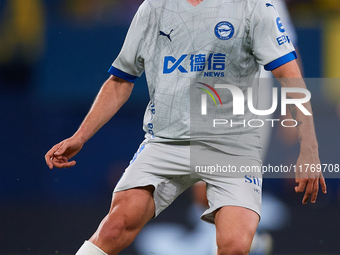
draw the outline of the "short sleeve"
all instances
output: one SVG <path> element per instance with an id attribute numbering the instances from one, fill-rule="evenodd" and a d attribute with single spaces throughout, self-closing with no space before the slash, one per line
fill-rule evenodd
<path id="1" fill-rule="evenodd" d="M 263 67 L 269 71 L 273 70 L 284 64 L 289 62 L 297 58 L 296 52 L 289 36 L 276 9 L 275 5 L 267 0 L 257 0 L 250 19 L 250 30 L 252 50 L 255 57 L 258 63 L 265 66 Z"/>
<path id="2" fill-rule="evenodd" d="M 284 27 L 290 38 L 294 46 L 296 47 L 298 42 L 297 34 L 293 23 L 285 2 L 285 0 L 275 0 L 275 2 L 274 4 L 281 18 L 284 25 Z"/>
<path id="3" fill-rule="evenodd" d="M 143 9 L 145 6 L 143 3 L 139 8 L 133 19 L 131 23 L 127 34 L 122 48 L 118 56 L 113 63 L 108 72 L 118 77 L 126 80 L 132 82 L 137 78 L 141 76 L 144 70 L 143 48 L 144 40 L 144 27 L 146 23 L 143 19 Z"/>

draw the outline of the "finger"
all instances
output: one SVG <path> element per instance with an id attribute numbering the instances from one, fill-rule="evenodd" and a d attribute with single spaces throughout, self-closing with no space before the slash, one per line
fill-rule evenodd
<path id="1" fill-rule="evenodd" d="M 74 166 L 76 163 L 76 161 L 72 161 L 70 162 L 53 162 L 53 165 L 57 168 L 61 168 L 59 169 L 64 168 L 68 168 Z"/>
<path id="2" fill-rule="evenodd" d="M 57 151 L 59 147 L 59 144 L 57 144 L 53 146 L 45 155 L 45 161 L 49 168 L 51 169 L 53 168 L 53 164 L 52 162 L 53 156 L 56 150 Z"/>
<path id="3" fill-rule="evenodd" d="M 316 201 L 319 189 L 319 179 L 315 179 L 313 186 L 313 190 L 311 196 L 311 203 L 315 203 Z"/>
<path id="4" fill-rule="evenodd" d="M 66 147 L 64 141 L 62 144 L 60 144 L 59 148 L 53 153 L 55 154 L 53 155 L 58 156 L 63 154 L 67 148 L 67 145 Z"/>
<path id="5" fill-rule="evenodd" d="M 311 195 L 313 191 L 313 187 L 315 180 L 314 178 L 310 178 L 309 180 L 308 178 L 308 182 L 306 188 L 306 189 L 302 202 L 303 204 L 307 204 L 307 202 Z"/>
<path id="6" fill-rule="evenodd" d="M 57 163 L 64 163 L 68 162 L 68 158 L 66 156 L 60 155 L 62 156 L 54 156 L 52 159 L 52 163 L 56 162 Z"/>
<path id="7" fill-rule="evenodd" d="M 327 192 L 327 188 L 325 180 L 323 176 L 320 178 L 320 183 L 322 190 L 322 191 L 325 195 Z"/>
<path id="8" fill-rule="evenodd" d="M 50 169 L 54 169 L 53 168 L 52 158 L 48 156 L 50 155 L 46 154 L 45 155 L 45 161 L 47 165 Z"/>
<path id="9" fill-rule="evenodd" d="M 296 180 L 297 183 L 298 181 L 299 185 L 295 187 L 295 192 L 300 193 L 302 193 L 305 189 L 305 187 L 307 183 L 308 179 L 306 178 L 300 178 Z"/>

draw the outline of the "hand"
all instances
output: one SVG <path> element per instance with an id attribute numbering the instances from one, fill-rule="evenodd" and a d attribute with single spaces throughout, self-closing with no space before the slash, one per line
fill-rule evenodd
<path id="1" fill-rule="evenodd" d="M 45 158 L 46 163 L 50 169 L 53 169 L 53 167 L 62 168 L 66 168 L 74 166 L 77 163 L 74 160 L 69 162 L 69 160 L 79 152 L 83 146 L 83 143 L 75 137 L 71 137 L 59 143 L 54 146 L 46 153 Z"/>
<path id="2" fill-rule="evenodd" d="M 311 203 L 315 203 L 317 198 L 319 188 L 319 184 L 321 185 L 322 191 L 325 195 L 327 193 L 327 189 L 324 177 L 323 176 L 322 171 L 318 171 L 316 166 L 320 163 L 319 157 L 310 153 L 305 156 L 301 153 L 297 162 L 296 175 L 295 181 L 299 184 L 295 188 L 296 193 L 300 193 L 305 192 L 302 202 L 303 204 L 307 204 L 308 199 L 311 197 Z M 298 166 L 303 165 L 302 169 Z"/>

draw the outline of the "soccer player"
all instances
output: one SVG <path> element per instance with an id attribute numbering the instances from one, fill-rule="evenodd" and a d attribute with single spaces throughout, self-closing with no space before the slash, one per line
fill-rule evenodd
<path id="1" fill-rule="evenodd" d="M 261 176 L 255 176 L 253 180 L 246 178 L 235 178 L 228 175 L 191 175 L 190 166 L 190 156 L 191 142 L 196 141 L 194 148 L 208 158 L 224 159 L 228 164 L 240 166 L 239 164 L 260 166 L 260 148 L 256 129 L 239 127 L 203 130 L 196 122 L 192 124 L 192 111 L 189 100 L 193 90 L 200 85 L 202 90 L 212 89 L 215 84 L 233 84 L 244 92 L 251 86 L 257 91 L 256 78 L 258 78 L 260 63 L 273 73 L 276 78 L 282 78 L 281 84 L 285 87 L 298 86 L 305 89 L 303 81 L 299 80 L 298 84 L 290 82 L 290 78 L 302 78 L 295 60 L 296 54 L 274 6 L 267 0 L 146 0 L 140 7 L 133 20 L 121 51 L 109 70 L 110 78 L 104 83 L 84 121 L 73 136 L 55 145 L 44 157 L 49 168 L 61 168 L 74 166 L 77 162 L 69 160 L 78 153 L 86 142 L 112 117 L 127 100 L 132 90 L 134 80 L 145 71 L 150 95 L 150 102 L 147 107 L 144 118 L 145 141 L 140 146 L 114 191 L 111 208 L 92 237 L 78 250 L 77 255 L 91 254 L 95 255 L 110 254 L 117 254 L 131 243 L 146 223 L 167 207 L 179 194 L 199 180 L 206 181 L 209 207 L 202 216 L 203 220 L 216 224 L 218 254 L 247 254 L 259 221 L 261 200 Z M 306 163 L 319 164 L 318 147 L 312 117 L 304 115 L 295 105 L 291 105 L 292 115 L 299 124 L 298 129 L 301 146 L 299 165 Z M 296 192 L 305 192 L 303 200 L 304 205 L 311 197 L 311 202 L 315 203 L 320 183 L 324 194 L 327 187 L 321 173 L 308 172 L 303 176 L 298 176 Z M 219 111 L 229 113 L 232 106 L 225 90 L 219 92 L 221 96 Z M 253 116 L 246 107 L 244 116 L 247 120 Z M 299 93 L 289 93 L 290 98 L 300 98 Z M 311 112 L 311 107 L 308 102 L 303 105 Z"/>

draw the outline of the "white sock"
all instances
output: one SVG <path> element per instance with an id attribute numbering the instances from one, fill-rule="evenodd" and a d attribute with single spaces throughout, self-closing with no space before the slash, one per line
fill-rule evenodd
<path id="1" fill-rule="evenodd" d="M 92 243 L 88 241 L 85 241 L 84 244 L 83 244 L 75 255 L 108 255 L 95 245 Z"/>

